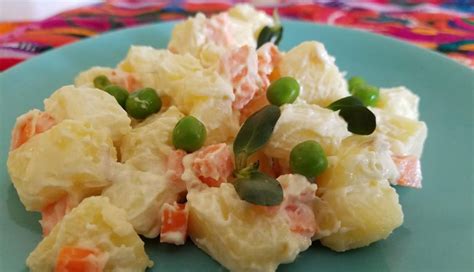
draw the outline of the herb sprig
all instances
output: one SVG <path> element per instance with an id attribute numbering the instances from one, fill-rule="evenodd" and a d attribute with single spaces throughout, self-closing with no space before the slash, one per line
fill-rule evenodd
<path id="1" fill-rule="evenodd" d="M 273 13 L 273 16 L 275 24 L 274 26 L 267 26 L 263 27 L 259 34 L 257 41 L 257 49 L 261 47 L 264 43 L 271 42 L 278 46 L 283 34 L 283 26 L 282 26 L 279 18 L 278 11 L 275 9 Z"/>
<path id="2" fill-rule="evenodd" d="M 258 162 L 251 165 L 247 165 L 248 158 L 266 144 L 270 138 L 276 124 L 281 114 L 279 107 L 272 105 L 268 105 L 252 115 L 245 121 L 237 135 L 233 147 L 236 168 L 234 173 L 237 178 L 233 183 L 237 193 L 241 199 L 256 205 L 269 206 L 279 205 L 283 200 L 283 190 L 279 182 L 275 179 L 257 170 L 259 166 Z"/>
<path id="3" fill-rule="evenodd" d="M 368 135 L 372 134 L 376 127 L 376 118 L 374 114 L 356 97 L 352 96 L 348 96 L 338 100 L 330 104 L 328 108 L 334 111 L 339 111 L 339 115 L 347 122 L 347 129 L 351 132 L 355 134 L 362 135 Z"/>

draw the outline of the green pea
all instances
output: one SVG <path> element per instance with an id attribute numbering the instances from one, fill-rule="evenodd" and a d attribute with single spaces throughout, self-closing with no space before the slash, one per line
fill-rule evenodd
<path id="1" fill-rule="evenodd" d="M 129 95 L 126 101 L 125 108 L 128 114 L 134 118 L 139 119 L 144 119 L 150 115 L 157 112 L 161 109 L 162 103 L 160 98 L 157 94 L 155 90 L 151 88 L 144 88 L 139 90 L 138 90 Z"/>
<path id="2" fill-rule="evenodd" d="M 364 85 L 366 86 L 356 88 L 352 93 L 353 96 L 359 98 L 365 106 L 376 106 L 377 102 L 379 98 L 379 89 L 376 87 L 369 85 Z"/>
<path id="3" fill-rule="evenodd" d="M 119 86 L 115 85 L 109 85 L 103 90 L 106 92 L 115 97 L 115 98 L 120 105 L 124 108 L 126 107 L 126 102 L 129 95 L 129 93 L 123 88 Z"/>
<path id="4" fill-rule="evenodd" d="M 268 87 L 266 96 L 269 102 L 274 105 L 279 106 L 285 104 L 294 102 L 298 96 L 300 90 L 300 86 L 297 80 L 291 77 L 282 77 L 275 81 Z"/>
<path id="5" fill-rule="evenodd" d="M 106 87 L 111 84 L 110 80 L 104 75 L 100 75 L 96 77 L 95 77 L 93 81 L 94 87 L 100 89 L 104 90 L 105 88 Z"/>
<path id="6" fill-rule="evenodd" d="M 198 119 L 192 116 L 186 116 L 181 119 L 176 125 L 173 131 L 172 140 L 174 145 L 176 149 L 180 149 L 184 150 L 188 152 L 193 152 L 199 149 L 203 146 L 207 136 L 206 128 Z"/>
<path id="7" fill-rule="evenodd" d="M 351 93 L 358 88 L 363 87 L 367 84 L 363 78 L 359 77 L 356 76 L 349 79 L 348 83 L 349 87 L 349 92 Z"/>
<path id="8" fill-rule="evenodd" d="M 309 178 L 314 178 L 321 174 L 328 166 L 328 162 L 324 151 L 318 142 L 312 140 L 308 140 L 300 143 L 293 148 L 290 153 L 290 168 L 292 172 L 303 175 Z"/>

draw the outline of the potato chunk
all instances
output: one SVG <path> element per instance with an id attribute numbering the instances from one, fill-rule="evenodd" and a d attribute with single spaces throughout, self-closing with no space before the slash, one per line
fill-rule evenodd
<path id="1" fill-rule="evenodd" d="M 53 271 L 58 262 L 64 263 L 66 260 L 57 257 L 59 254 L 64 255 L 64 249 L 76 249 L 83 252 L 88 251 L 94 254 L 96 265 L 102 266 L 104 272 L 111 271 L 145 271 L 146 267 L 150 267 L 154 264 L 149 259 L 144 250 L 144 243 L 134 231 L 132 225 L 128 222 L 124 211 L 112 205 L 106 197 L 98 196 L 100 197 L 91 197 L 86 199 L 68 214 L 64 218 L 59 224 L 55 226 L 50 234 L 44 238 L 29 256 L 26 262 L 31 271 L 36 272 Z"/>
<path id="2" fill-rule="evenodd" d="M 116 152 L 111 139 L 106 131 L 94 129 L 91 123 L 74 120 L 65 120 L 46 131 L 33 137 L 20 147 L 10 152 L 7 164 L 10 176 L 23 204 L 29 211 L 39 211 L 67 195 L 77 203 L 85 197 L 102 193 L 102 189 L 109 185 L 108 175 L 112 165 L 116 162 Z"/>
<path id="3" fill-rule="evenodd" d="M 335 233 L 321 239 L 322 244 L 336 251 L 344 251 L 365 246 L 377 241 L 388 237 L 394 229 L 400 226 L 403 222 L 403 213 L 398 200 L 398 195 L 395 190 L 386 183 L 382 183 L 379 181 L 374 181 L 366 184 L 352 185 L 326 191 L 322 197 L 334 211 L 341 224 L 340 229 Z"/>
<path id="4" fill-rule="evenodd" d="M 200 191 L 193 191 L 188 195 L 189 215 L 189 223 L 188 227 L 190 236 L 196 245 L 202 249 L 219 262 L 232 271 L 275 271 L 279 263 L 288 263 L 294 261 L 298 253 L 308 248 L 311 242 L 308 238 L 291 231 L 284 215 L 280 213 L 267 212 L 265 208 L 261 209 L 240 199 L 231 184 L 224 183 L 219 187 L 210 187 Z"/>

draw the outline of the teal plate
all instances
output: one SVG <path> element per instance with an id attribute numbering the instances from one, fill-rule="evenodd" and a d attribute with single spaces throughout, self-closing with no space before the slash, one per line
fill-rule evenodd
<path id="1" fill-rule="evenodd" d="M 325 44 L 329 53 L 336 57 L 338 67 L 352 75 L 361 75 L 373 84 L 386 87 L 405 85 L 421 97 L 421 119 L 427 123 L 429 131 L 422 160 L 423 190 L 397 189 L 405 216 L 404 223 L 386 240 L 377 242 L 368 247 L 343 253 L 335 253 L 316 243 L 298 257 L 294 263 L 279 266 L 280 271 L 473 271 L 474 204 L 473 199 L 473 118 L 474 71 L 438 54 L 389 38 L 360 31 L 293 21 L 284 21 L 285 35 L 280 47 L 286 50 L 306 40 L 319 40 Z M 0 153 L 0 271 L 26 271 L 25 260 L 41 239 L 38 213 L 27 213 L 20 202 L 8 176 L 6 165 L 11 130 L 17 116 L 33 108 L 43 108 L 42 101 L 61 86 L 71 83 L 77 73 L 92 66 L 115 66 L 125 55 L 131 44 L 150 45 L 159 48 L 166 47 L 174 23 L 159 23 L 110 33 L 47 52 L 7 71 L 0 75 Z M 181 247 L 159 244 L 158 240 L 146 240 L 146 250 L 155 263 L 152 271 L 226 271 L 223 267 L 190 243 Z"/>

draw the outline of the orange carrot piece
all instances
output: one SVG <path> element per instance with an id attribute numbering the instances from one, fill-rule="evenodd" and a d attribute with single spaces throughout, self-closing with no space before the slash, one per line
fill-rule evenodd
<path id="1" fill-rule="evenodd" d="M 396 182 L 398 185 L 416 188 L 422 188 L 422 182 L 421 184 L 422 178 L 421 167 L 419 159 L 415 156 L 391 156 L 398 169 L 400 174 L 399 178 Z"/>
<path id="2" fill-rule="evenodd" d="M 102 272 L 105 264 L 100 256 L 100 252 L 96 249 L 85 248 L 77 247 L 70 247 L 66 246 L 61 249 L 58 255 L 55 270 L 55 272 Z"/>
<path id="3" fill-rule="evenodd" d="M 160 242 L 165 243 L 170 243 L 178 245 L 184 244 L 186 240 L 188 220 L 188 210 L 186 204 L 180 204 L 175 202 L 174 204 L 164 203 L 162 210 L 161 221 Z"/>
<path id="4" fill-rule="evenodd" d="M 200 181 L 209 186 L 210 187 L 219 187 L 221 184 L 221 182 L 210 177 L 199 176 Z"/>
<path id="5" fill-rule="evenodd" d="M 281 76 L 278 68 L 275 68 L 271 73 L 268 78 L 269 78 L 270 82 L 272 82 L 280 78 Z"/>
<path id="6" fill-rule="evenodd" d="M 193 172 L 199 177 L 201 181 L 209 186 L 214 187 L 219 187 L 221 183 L 226 182 L 232 173 L 234 167 L 233 164 L 233 158 L 232 153 L 229 146 L 224 143 L 220 143 L 222 144 L 218 144 L 207 146 L 199 150 L 195 153 L 195 157 L 192 166 Z"/>
<path id="7" fill-rule="evenodd" d="M 300 203 L 298 206 L 295 202 L 294 204 L 289 204 L 285 207 L 285 211 L 289 219 L 290 226 L 290 230 L 292 231 L 308 237 L 312 237 L 318 229 L 314 215 L 313 211 L 307 205 Z"/>
<path id="8" fill-rule="evenodd" d="M 43 236 L 47 236 L 56 224 L 60 222 L 65 215 L 71 210 L 71 206 L 69 202 L 69 198 L 66 196 L 58 201 L 47 206 L 41 212 L 42 218 L 40 221 L 43 231 Z"/>
<path id="9" fill-rule="evenodd" d="M 111 83 L 120 86 L 125 89 L 130 93 L 131 93 L 138 89 L 142 87 L 142 86 L 139 80 L 132 74 L 126 72 L 115 70 L 113 71 L 112 71 L 110 79 Z"/>
<path id="10" fill-rule="evenodd" d="M 219 69 L 220 73 L 224 75 L 231 80 L 233 86 L 235 98 L 232 104 L 232 108 L 236 110 L 242 109 L 258 92 L 262 83 L 258 71 L 258 59 L 257 55 L 250 46 L 245 45 L 227 52 L 220 60 L 220 64 Z"/>
<path id="11" fill-rule="evenodd" d="M 258 64 L 258 72 L 262 82 L 262 87 L 265 91 L 270 84 L 270 82 L 276 80 L 272 77 L 280 76 L 276 75 L 273 75 L 273 72 L 278 73 L 276 68 L 281 59 L 281 54 L 276 46 L 272 43 L 266 43 L 261 47 L 257 50 Z"/>
<path id="12" fill-rule="evenodd" d="M 23 144 L 27 142 L 30 138 L 47 130 L 56 124 L 56 122 L 52 116 L 47 113 L 38 111 L 30 111 L 19 118 L 16 123 L 12 133 L 11 151 L 19 147 Z"/>
<path id="13" fill-rule="evenodd" d="M 186 152 L 182 150 L 172 150 L 168 156 L 166 166 L 168 170 L 170 179 L 175 184 L 173 185 L 178 186 L 178 187 L 180 191 L 184 191 L 186 188 L 184 181 L 182 181 L 181 177 L 184 171 L 183 160 L 186 154 Z"/>
<path id="14" fill-rule="evenodd" d="M 266 92 L 257 95 L 251 100 L 241 109 L 239 121 L 241 124 L 245 122 L 245 120 L 254 113 L 263 108 L 264 106 L 269 105 L 269 103 L 266 97 Z"/>

